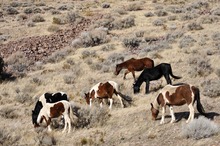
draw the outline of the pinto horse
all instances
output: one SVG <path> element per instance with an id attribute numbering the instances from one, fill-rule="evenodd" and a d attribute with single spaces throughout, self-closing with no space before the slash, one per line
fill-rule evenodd
<path id="1" fill-rule="evenodd" d="M 147 94 L 149 91 L 149 87 L 150 81 L 154 80 L 158 80 L 159 79 L 163 76 L 165 77 L 167 84 L 172 84 L 172 82 L 169 75 L 170 75 L 174 78 L 176 79 L 180 79 L 182 77 L 180 77 L 173 75 L 171 65 L 166 63 L 162 63 L 156 66 L 157 67 L 149 68 L 145 68 L 143 72 L 140 75 L 137 80 L 133 85 L 134 94 L 140 92 L 140 87 L 144 81 L 145 83 L 146 81 L 145 93 Z"/>
<path id="2" fill-rule="evenodd" d="M 154 67 L 154 61 L 149 58 L 145 57 L 147 58 L 144 58 L 138 59 L 132 58 L 126 61 L 116 65 L 116 69 L 114 73 L 116 75 L 118 75 L 122 69 L 127 69 L 124 74 L 124 79 L 126 79 L 126 75 L 131 72 L 133 76 L 134 80 L 136 80 L 135 77 L 135 71 L 141 71 L 145 68 L 150 68 Z"/>
<path id="3" fill-rule="evenodd" d="M 122 97 L 119 94 L 119 86 L 116 82 L 112 81 L 107 81 L 109 82 L 101 83 L 101 82 L 92 87 L 90 91 L 87 93 L 85 93 L 85 97 L 84 97 L 86 100 L 87 104 L 89 104 L 91 108 L 92 104 L 92 101 L 96 98 L 98 98 L 100 103 L 100 107 L 102 107 L 103 101 L 103 99 L 109 99 L 110 103 L 109 109 L 112 109 L 113 100 L 112 98 L 114 93 L 119 99 L 121 104 L 122 109 L 124 106 L 124 105 L 122 101 Z"/>
<path id="4" fill-rule="evenodd" d="M 46 125 L 47 128 L 48 126 L 48 131 L 51 131 L 50 123 L 52 118 L 57 118 L 62 115 L 64 119 L 65 123 L 64 129 L 63 132 L 64 133 L 68 124 L 68 133 L 70 133 L 71 127 L 71 119 L 73 122 L 73 113 L 71 107 L 71 103 L 65 100 L 60 101 L 55 103 L 46 103 L 42 108 L 37 118 L 37 122 L 34 125 L 34 127 L 38 127 L 42 125 L 43 123 L 41 122 L 45 121 Z"/>
<path id="5" fill-rule="evenodd" d="M 188 123 L 194 119 L 194 108 L 193 106 L 195 101 L 197 101 L 197 109 L 199 112 L 201 114 L 205 116 L 207 115 L 205 112 L 203 107 L 200 101 L 200 92 L 198 88 L 194 86 L 187 84 L 181 83 L 183 84 L 170 85 L 166 85 L 160 92 L 153 103 L 151 103 L 151 105 L 152 119 L 155 120 L 159 113 L 159 107 L 162 107 L 162 117 L 160 123 L 160 124 L 164 124 L 165 112 L 166 105 L 168 105 L 170 110 L 171 118 L 172 118 L 171 121 L 172 124 L 175 120 L 174 112 L 173 110 L 173 106 L 180 106 L 186 104 L 188 105 L 189 111 L 190 113 L 187 121 L 185 122 Z"/>
<path id="6" fill-rule="evenodd" d="M 69 101 L 69 98 L 66 93 L 62 92 L 57 92 L 55 93 L 45 93 L 39 97 L 39 99 L 36 104 L 34 110 L 32 110 L 32 123 L 35 124 L 36 124 L 38 115 L 39 115 L 40 111 L 46 103 L 54 103 L 62 100 L 66 100 Z"/>

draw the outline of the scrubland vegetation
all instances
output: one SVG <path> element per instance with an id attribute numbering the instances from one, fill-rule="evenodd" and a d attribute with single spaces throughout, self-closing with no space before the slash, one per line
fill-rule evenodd
<path id="1" fill-rule="evenodd" d="M 0 63 L 0 114 L 1 120 L 0 125 L 0 145 L 6 146 L 11 145 L 124 145 L 185 145 L 220 145 L 220 118 L 219 114 L 220 108 L 219 104 L 220 98 L 220 69 L 219 65 L 220 45 L 220 0 L 128 0 L 116 1 L 112 0 L 100 1 L 91 0 L 79 1 L 31 1 L 8 1 L 2 0 L 0 4 L 0 51 L 4 44 L 19 42 L 24 38 L 30 39 L 34 36 L 49 36 L 65 30 L 73 31 L 75 26 L 82 27 L 85 21 L 89 19 L 87 27 L 68 42 L 67 46 L 54 51 L 49 55 L 45 55 L 39 60 L 35 60 L 26 54 L 36 51 L 43 54 L 43 50 L 30 48 L 28 53 L 21 45 L 19 50 L 14 50 L 7 55 L 1 52 Z M 203 117 L 196 112 L 194 121 L 186 125 L 186 120 L 189 114 L 187 105 L 173 108 L 178 121 L 172 124 L 168 123 L 171 117 L 167 114 L 164 125 L 159 124 L 160 117 L 155 121 L 151 121 L 150 103 L 154 101 L 161 87 L 166 85 L 164 78 L 150 83 L 150 94 L 144 95 L 145 83 L 141 87 L 141 92 L 133 95 L 133 80 L 132 75 L 128 74 L 127 79 L 123 80 L 123 70 L 118 76 L 114 76 L 115 65 L 133 57 L 137 58 L 148 57 L 154 60 L 156 65 L 163 62 L 170 63 L 175 74 L 183 77 L 179 80 L 173 80 L 173 83 L 185 82 L 196 86 L 200 89 L 201 101 L 209 117 Z M 78 118 L 73 124 L 73 128 L 70 134 L 61 134 L 62 127 L 56 119 L 53 122 L 53 131 L 49 133 L 45 128 L 34 128 L 31 119 L 31 112 L 40 95 L 46 92 L 55 92 L 64 91 L 69 95 L 72 105 L 72 109 Z M 111 80 L 119 83 L 121 93 L 133 99 L 131 105 L 124 100 L 125 108 L 121 109 L 119 101 L 115 98 L 112 111 L 109 111 L 107 101 L 103 108 L 99 108 L 99 104 L 95 102 L 91 109 L 83 98 L 85 92 L 89 91 L 92 86 L 99 82 Z M 141 73 L 137 71 L 136 76 Z"/>

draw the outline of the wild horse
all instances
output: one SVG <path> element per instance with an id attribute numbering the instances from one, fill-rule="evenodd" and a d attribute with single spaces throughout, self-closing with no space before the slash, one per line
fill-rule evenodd
<path id="1" fill-rule="evenodd" d="M 141 71 L 145 68 L 150 68 L 154 67 L 154 61 L 149 58 L 145 57 L 147 58 L 144 58 L 138 59 L 132 58 L 126 61 L 116 65 L 116 69 L 114 73 L 116 75 L 118 75 L 122 69 L 127 69 L 124 74 L 124 79 L 126 79 L 126 75 L 131 72 L 133 76 L 134 80 L 136 80 L 135 77 L 135 71 Z"/>
<path id="2" fill-rule="evenodd" d="M 157 67 L 149 68 L 145 68 L 144 70 L 140 75 L 137 80 L 133 85 L 134 94 L 135 93 L 139 93 L 140 91 L 140 87 L 144 81 L 145 83 L 146 81 L 146 86 L 145 91 L 146 95 L 149 91 L 149 87 L 150 81 L 154 80 L 158 80 L 159 79 L 163 76 L 165 77 L 167 84 L 172 84 L 172 82 L 169 75 L 170 75 L 174 78 L 176 79 L 180 79 L 182 77 L 180 77 L 173 75 L 171 65 L 166 63 L 162 63 L 156 66 Z"/>
<path id="3" fill-rule="evenodd" d="M 166 105 L 168 105 L 170 110 L 171 118 L 172 118 L 171 122 L 172 124 L 175 120 L 174 112 L 173 110 L 173 106 L 180 106 L 186 104 L 187 104 L 190 112 L 188 119 L 186 122 L 187 123 L 188 123 L 194 119 L 194 109 L 193 105 L 196 100 L 197 102 L 197 109 L 199 112 L 201 114 L 205 116 L 207 115 L 205 112 L 203 107 L 200 101 L 200 92 L 198 88 L 194 86 L 187 84 L 181 83 L 183 84 L 171 85 L 167 85 L 161 90 L 159 94 L 151 105 L 152 119 L 155 120 L 159 113 L 159 108 L 162 107 L 162 116 L 160 124 L 163 124 L 164 122 L 166 107 Z"/>

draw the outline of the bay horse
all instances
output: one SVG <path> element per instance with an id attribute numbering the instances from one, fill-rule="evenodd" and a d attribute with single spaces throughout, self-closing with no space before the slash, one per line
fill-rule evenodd
<path id="1" fill-rule="evenodd" d="M 137 80 L 133 85 L 133 89 L 134 93 L 135 94 L 140 92 L 140 87 L 144 81 L 145 82 L 146 82 L 145 93 L 146 95 L 149 91 L 149 87 L 150 81 L 154 80 L 158 80 L 159 79 L 163 76 L 165 77 L 167 84 L 172 84 L 172 82 L 170 78 L 170 74 L 173 78 L 178 79 L 182 78 L 181 77 L 173 75 L 171 65 L 167 63 L 162 63 L 152 68 L 145 68 L 143 72 L 140 75 Z"/>
<path id="2" fill-rule="evenodd" d="M 189 111 L 190 113 L 186 123 L 188 123 L 194 119 L 194 109 L 193 104 L 194 106 L 195 101 L 197 101 L 197 109 L 199 112 L 201 114 L 205 116 L 207 115 L 205 112 L 203 107 L 200 101 L 200 90 L 196 87 L 189 84 L 183 83 L 179 84 L 173 85 L 167 85 L 162 89 L 161 90 L 159 94 L 155 99 L 153 103 L 151 103 L 151 107 L 152 119 L 155 120 L 159 113 L 159 108 L 162 107 L 162 117 L 160 123 L 160 124 L 164 124 L 165 113 L 166 109 L 166 105 L 168 105 L 170 110 L 171 118 L 172 118 L 170 123 L 171 123 L 175 122 L 175 118 L 173 108 L 173 106 L 180 106 L 186 104 L 188 105 Z"/>
<path id="3" fill-rule="evenodd" d="M 102 107 L 103 101 L 103 99 L 109 99 L 110 103 L 109 109 L 112 109 L 113 100 L 112 98 L 114 93 L 117 96 L 120 101 L 122 109 L 123 107 L 124 109 L 124 105 L 122 101 L 122 97 L 119 94 L 119 86 L 116 82 L 112 81 L 108 81 L 104 83 L 102 83 L 100 82 L 93 86 L 89 92 L 87 93 L 85 93 L 85 97 L 84 97 L 86 100 L 87 104 L 89 104 L 91 108 L 92 104 L 92 101 L 97 98 L 98 98 L 100 103 L 100 107 Z"/>
<path id="4" fill-rule="evenodd" d="M 123 79 L 126 79 L 126 75 L 131 72 L 133 76 L 134 80 L 136 80 L 135 75 L 135 71 L 141 71 L 145 68 L 150 68 L 154 67 L 154 61 L 151 59 L 146 57 L 144 58 L 138 59 L 132 58 L 128 60 L 126 60 L 126 61 L 116 65 L 116 69 L 114 73 L 116 75 L 118 75 L 122 69 L 126 69 L 126 71 L 125 71 Z"/>
<path id="5" fill-rule="evenodd" d="M 35 124 L 36 124 L 38 115 L 39 115 L 40 111 L 46 103 L 53 103 L 63 100 L 69 101 L 69 98 L 66 93 L 62 92 L 58 92 L 54 93 L 45 93 L 40 96 L 39 99 L 36 104 L 34 110 L 32 110 L 32 123 Z"/>
<path id="6" fill-rule="evenodd" d="M 70 133 L 71 127 L 71 119 L 73 122 L 73 112 L 71 108 L 71 103 L 68 101 L 64 100 L 53 103 L 46 103 L 42 108 L 40 111 L 39 115 L 38 115 L 36 123 L 34 123 L 34 127 L 37 127 L 42 126 L 44 120 L 45 124 L 46 122 L 46 127 L 48 127 L 48 131 L 51 131 L 50 123 L 52 118 L 57 118 L 61 116 L 63 116 L 65 123 L 65 124 L 64 128 L 62 132 L 64 133 L 66 130 L 68 124 L 68 133 Z"/>

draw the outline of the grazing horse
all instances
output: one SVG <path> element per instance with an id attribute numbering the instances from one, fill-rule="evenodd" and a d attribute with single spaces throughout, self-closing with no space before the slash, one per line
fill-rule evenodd
<path id="1" fill-rule="evenodd" d="M 41 126 L 43 121 L 45 121 L 46 125 L 47 128 L 48 126 L 48 131 L 51 131 L 50 123 L 52 118 L 57 118 L 62 115 L 65 121 L 65 124 L 63 132 L 64 133 L 68 124 L 69 130 L 68 128 L 68 133 L 70 133 L 71 127 L 71 119 L 73 122 L 73 113 L 71 107 L 71 103 L 68 101 L 64 100 L 53 103 L 46 103 L 42 108 L 37 118 L 37 121 L 38 122 L 34 123 L 34 127 L 38 127 Z"/>
<path id="2" fill-rule="evenodd" d="M 173 75 L 171 65 L 166 63 L 162 63 L 156 66 L 157 67 L 149 68 L 145 68 L 143 72 L 140 75 L 137 80 L 133 85 L 134 94 L 140 92 L 140 87 L 144 81 L 145 83 L 146 81 L 145 93 L 147 94 L 149 91 L 149 85 L 150 81 L 154 80 L 158 80 L 159 79 L 163 76 L 165 77 L 167 84 L 172 84 L 172 82 L 169 75 L 170 75 L 174 78 L 176 79 L 180 79 L 182 77 L 180 77 Z"/>
<path id="3" fill-rule="evenodd" d="M 56 93 L 45 93 L 39 97 L 39 99 L 36 104 L 34 110 L 32 110 L 32 123 L 35 124 L 36 124 L 38 115 L 39 115 L 40 111 L 46 103 L 54 103 L 62 100 L 66 100 L 69 101 L 69 98 L 66 93 L 62 92 L 58 92 Z"/>
<path id="4" fill-rule="evenodd" d="M 200 101 L 200 92 L 198 88 L 194 86 L 187 84 L 182 83 L 182 84 L 171 85 L 167 85 L 162 89 L 161 90 L 159 94 L 151 105 L 152 119 L 155 120 L 159 113 L 159 107 L 162 107 L 162 117 L 160 123 L 161 124 L 165 123 L 164 122 L 166 106 L 167 105 L 169 106 L 171 117 L 172 118 L 171 122 L 172 124 L 175 120 L 174 112 L 173 110 L 173 106 L 180 106 L 186 104 L 188 105 L 189 111 L 190 113 L 187 121 L 185 122 L 188 123 L 194 119 L 194 109 L 193 104 L 194 106 L 195 101 L 197 101 L 197 109 L 199 112 L 201 114 L 205 116 L 207 115 L 205 112 L 203 107 Z"/>
<path id="5" fill-rule="evenodd" d="M 116 75 L 118 75 L 122 69 L 127 69 L 124 74 L 124 79 L 126 79 L 126 75 L 131 72 L 133 76 L 134 80 L 136 80 L 135 77 L 135 71 L 141 71 L 145 68 L 150 68 L 154 67 L 154 61 L 149 58 L 145 57 L 147 58 L 144 58 L 138 59 L 132 58 L 126 61 L 116 65 L 116 69 L 114 73 Z"/>
<path id="6" fill-rule="evenodd" d="M 92 101 L 96 98 L 98 98 L 100 103 L 100 107 L 102 107 L 103 101 L 103 99 L 109 99 L 110 103 L 109 109 L 112 109 L 113 100 L 112 98 L 114 93 L 119 99 L 121 104 L 122 109 L 124 106 L 124 105 L 122 101 L 122 97 L 119 94 L 119 86 L 116 82 L 112 81 L 107 81 L 109 82 L 101 83 L 101 82 L 92 87 L 90 91 L 87 93 L 85 93 L 85 97 L 84 97 L 86 100 L 87 104 L 89 104 L 91 108 L 92 104 Z"/>

